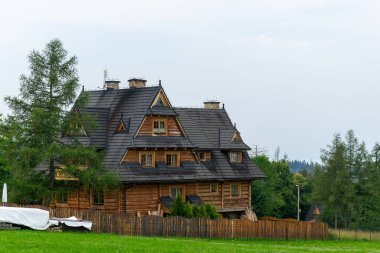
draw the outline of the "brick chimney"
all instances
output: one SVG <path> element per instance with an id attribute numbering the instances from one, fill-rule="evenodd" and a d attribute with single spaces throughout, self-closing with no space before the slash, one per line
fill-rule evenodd
<path id="1" fill-rule="evenodd" d="M 142 88 L 146 87 L 146 84 L 147 80 L 135 78 L 133 78 L 128 80 L 129 84 L 129 88 Z"/>
<path id="2" fill-rule="evenodd" d="M 119 80 L 109 79 L 107 80 L 105 80 L 105 85 L 106 89 L 119 89 L 120 80 L 119 82 Z"/>
<path id="3" fill-rule="evenodd" d="M 220 109 L 219 106 L 220 102 L 215 100 L 208 100 L 210 101 L 205 101 L 204 104 L 204 109 Z"/>

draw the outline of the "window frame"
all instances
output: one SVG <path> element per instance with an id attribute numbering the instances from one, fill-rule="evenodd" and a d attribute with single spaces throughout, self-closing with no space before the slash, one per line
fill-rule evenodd
<path id="1" fill-rule="evenodd" d="M 126 132 L 126 127 L 123 121 L 119 121 L 116 131 L 116 133 L 121 133 Z"/>
<path id="2" fill-rule="evenodd" d="M 165 163 L 167 167 L 174 168 L 179 168 L 180 166 L 180 152 L 178 151 L 166 151 L 165 154 Z M 177 157 L 176 165 L 168 165 L 168 161 L 167 156 L 170 155 L 176 155 Z"/>
<path id="3" fill-rule="evenodd" d="M 105 202 L 105 195 L 104 191 L 100 190 L 101 191 L 92 191 L 91 193 L 92 201 L 92 205 L 95 206 L 104 206 Z M 98 200 L 99 200 L 99 196 L 103 196 L 100 199 L 103 200 L 99 202 Z M 97 196 L 97 198 L 94 197 Z M 98 201 L 95 201 L 96 200 Z"/>
<path id="4" fill-rule="evenodd" d="M 162 135 L 166 136 L 168 132 L 167 118 L 153 118 L 152 123 L 152 135 L 155 136 L 162 136 Z M 158 131 L 159 132 L 155 132 L 155 123 L 157 123 L 158 129 L 157 127 Z M 164 127 L 162 133 L 161 130 L 161 125 L 162 123 Z"/>
<path id="5" fill-rule="evenodd" d="M 155 166 L 155 152 L 153 151 L 139 151 L 139 164 L 144 168 L 154 168 Z M 152 164 L 150 165 L 146 165 L 142 164 L 142 160 L 141 159 L 143 155 L 151 155 L 152 157 Z"/>
<path id="6" fill-rule="evenodd" d="M 206 152 L 202 151 L 200 152 L 198 152 L 198 156 L 200 161 L 207 161 L 207 156 Z M 201 154 L 205 155 L 204 156 L 204 157 L 202 160 Z"/>
<path id="7" fill-rule="evenodd" d="M 55 202 L 58 204 L 68 204 L 69 194 L 69 192 L 65 191 L 59 191 L 58 193 L 57 191 L 55 198 Z M 65 199 L 67 201 L 61 201 Z"/>
<path id="8" fill-rule="evenodd" d="M 179 190 L 177 189 L 181 189 L 181 193 L 183 201 L 185 201 L 185 186 L 183 185 L 172 185 L 174 186 L 170 186 L 169 189 L 169 196 L 173 199 L 171 200 L 175 200 L 178 195 L 178 193 L 176 193 L 176 197 L 174 199 L 172 195 L 172 190 L 174 189 Z"/>
<path id="9" fill-rule="evenodd" d="M 238 198 L 241 197 L 241 184 L 238 182 L 231 182 L 230 185 L 230 197 L 234 198 Z M 232 191 L 233 185 L 236 185 L 237 187 L 237 195 L 233 195 L 233 189 Z"/>
<path id="10" fill-rule="evenodd" d="M 229 154 L 229 158 L 231 163 L 242 163 L 242 152 L 240 151 L 230 151 Z M 236 159 L 237 157 L 237 160 L 232 160 L 233 155 L 231 154 L 235 154 L 237 155 Z"/>
<path id="11" fill-rule="evenodd" d="M 217 183 L 210 183 L 210 193 L 213 194 L 218 194 L 219 190 L 219 184 Z M 213 186 L 217 186 L 216 187 L 215 191 L 213 191 Z"/>

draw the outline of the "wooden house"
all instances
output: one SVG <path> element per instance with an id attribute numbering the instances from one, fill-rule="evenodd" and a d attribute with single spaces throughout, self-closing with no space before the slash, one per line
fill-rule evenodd
<path id="1" fill-rule="evenodd" d="M 204 102 L 204 108 L 173 108 L 162 86 L 146 87 L 146 80 L 138 79 L 130 79 L 129 88 L 119 89 L 119 81 L 105 81 L 106 89 L 82 92 L 88 96 L 88 102 L 85 111 L 95 118 L 99 126 L 95 129 L 86 129 L 86 136 L 79 137 L 82 142 L 105 151 L 104 165 L 119 176 L 120 185 L 117 190 L 110 192 L 95 192 L 79 188 L 56 200 L 55 205 L 77 208 L 88 208 L 103 209 L 112 212 L 125 212 L 132 215 L 141 214 L 165 214 L 169 212 L 171 202 L 178 194 L 191 203 L 209 203 L 215 206 L 217 211 L 228 217 L 238 217 L 251 208 L 251 184 L 253 180 L 265 178 L 263 174 L 252 162 L 247 152 L 250 148 L 242 140 L 239 132 L 231 121 L 225 109 L 216 101 Z"/>

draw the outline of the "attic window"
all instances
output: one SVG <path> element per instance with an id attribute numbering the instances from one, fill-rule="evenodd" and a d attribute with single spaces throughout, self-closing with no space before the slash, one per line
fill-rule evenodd
<path id="1" fill-rule="evenodd" d="M 121 121 L 120 121 L 116 130 L 116 132 L 125 132 L 126 130 L 124 123 Z"/>
<path id="2" fill-rule="evenodd" d="M 156 135 L 162 135 L 166 134 L 166 124 L 165 120 L 155 120 L 153 123 L 153 134 Z"/>
<path id="3" fill-rule="evenodd" d="M 241 142 L 242 140 L 242 139 L 239 133 L 237 132 L 235 133 L 234 134 L 232 140 L 232 142 Z"/>
<path id="4" fill-rule="evenodd" d="M 242 156 L 242 154 L 243 153 L 234 151 L 229 153 L 230 161 L 232 163 L 241 163 L 242 159 L 241 160 Z"/>
<path id="5" fill-rule="evenodd" d="M 200 161 L 206 161 L 206 153 L 204 152 L 199 152 L 199 157 Z"/>

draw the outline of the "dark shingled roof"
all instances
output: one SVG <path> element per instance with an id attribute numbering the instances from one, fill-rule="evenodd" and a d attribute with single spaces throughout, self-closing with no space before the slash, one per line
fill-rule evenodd
<path id="1" fill-rule="evenodd" d="M 197 195 L 186 195 L 186 201 L 188 201 L 191 203 L 189 204 L 194 204 L 198 205 L 203 204 L 203 202 L 201 198 Z"/>
<path id="2" fill-rule="evenodd" d="M 160 105 L 156 105 L 154 106 L 148 110 L 147 115 L 152 115 L 173 116 L 177 116 L 177 113 L 172 109 L 168 107 Z"/>
<path id="3" fill-rule="evenodd" d="M 195 147 L 186 137 L 178 136 L 137 136 L 134 140 L 133 138 L 132 147 L 135 148 L 145 148 L 143 147 L 150 148 L 191 148 Z"/>
<path id="4" fill-rule="evenodd" d="M 89 137 L 81 137 L 81 141 L 87 145 L 91 145 L 106 150 L 105 154 L 104 163 L 108 169 L 117 173 L 121 182 L 130 183 L 167 182 L 223 181 L 230 180 L 250 180 L 264 178 L 264 174 L 251 162 L 246 150 L 250 148 L 241 141 L 232 141 L 233 136 L 236 131 L 225 109 L 209 109 L 175 108 L 164 107 L 161 103 L 150 108 L 153 101 L 163 87 L 160 86 L 153 87 L 88 91 L 83 92 L 88 98 L 88 103 L 84 111 L 93 116 L 100 127 L 93 129 L 85 129 Z M 121 163 L 124 155 L 129 148 L 188 148 L 194 151 L 199 150 L 212 150 L 212 160 L 207 162 L 181 162 L 181 168 L 169 168 L 162 162 L 156 162 L 156 168 L 142 168 L 138 162 Z M 182 137 L 170 136 L 135 136 L 146 115 L 162 115 L 177 116 L 186 136 Z M 241 150 L 243 154 L 243 164 L 230 164 L 227 150 Z M 114 132 L 122 118 L 128 131 L 118 133 Z"/>
<path id="5" fill-rule="evenodd" d="M 163 203 L 166 207 L 170 209 L 172 201 L 172 198 L 169 196 L 162 196 L 160 199 L 161 203 Z"/>
<path id="6" fill-rule="evenodd" d="M 191 142 L 201 149 L 209 150 L 218 149 L 242 149 L 249 150 L 250 148 L 243 142 L 232 142 L 233 134 L 237 131 L 233 125 L 225 109 L 215 109 L 193 108 L 175 108 L 175 111 L 179 114 L 179 118 Z"/>

